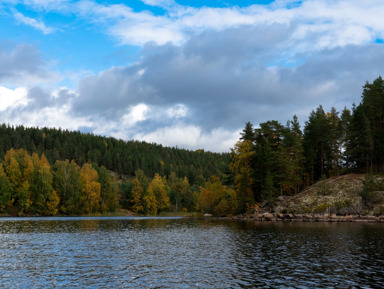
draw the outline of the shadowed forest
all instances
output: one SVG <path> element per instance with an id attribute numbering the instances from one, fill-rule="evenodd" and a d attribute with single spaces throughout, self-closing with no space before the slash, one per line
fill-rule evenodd
<path id="1" fill-rule="evenodd" d="M 284 125 L 274 120 L 261 123 L 254 127 L 252 123 L 246 123 L 240 138 L 230 153 L 213 153 L 202 150 L 193 151 L 134 141 L 127 141 L 58 129 L 16 127 L 4 124 L 0 126 L 0 210 L 3 214 L 20 215 L 72 215 L 113 212 L 118 208 L 128 209 L 139 214 L 155 215 L 163 211 L 205 212 L 220 216 L 239 214 L 262 202 L 272 202 L 279 196 L 296 194 L 319 180 L 348 173 L 376 173 L 384 171 L 384 81 L 379 77 L 371 83 L 367 82 L 363 87 L 361 102 L 339 112 L 335 107 L 326 113 L 321 105 L 311 112 L 302 130 L 296 115 Z"/>

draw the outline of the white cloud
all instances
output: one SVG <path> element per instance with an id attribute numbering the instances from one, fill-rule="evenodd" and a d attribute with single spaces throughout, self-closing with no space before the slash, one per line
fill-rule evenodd
<path id="1" fill-rule="evenodd" d="M 55 106 L 47 107 L 43 108 L 38 111 L 29 111 L 25 112 L 21 115 L 15 117 L 16 123 L 20 123 L 24 124 L 28 126 L 37 127 L 63 128 L 71 130 L 78 130 L 82 127 L 92 127 L 93 123 L 89 119 L 88 117 L 83 116 L 77 117 L 73 115 L 70 110 L 71 109 L 69 105 L 65 105 L 61 106 Z"/>
<path id="2" fill-rule="evenodd" d="M 70 6 L 71 0 L 23 0 L 24 4 L 24 5 L 28 5 L 36 9 L 42 10 L 67 11 L 68 11 Z"/>
<path id="3" fill-rule="evenodd" d="M 32 18 L 24 16 L 24 15 L 18 12 L 15 12 L 14 15 L 15 19 L 21 23 L 26 24 L 24 25 L 30 26 L 37 30 L 39 30 L 45 34 L 49 34 L 55 31 L 55 29 L 48 27 L 42 22 Z"/>
<path id="4" fill-rule="evenodd" d="M 110 33 L 119 39 L 120 43 L 130 45 L 130 44 L 137 45 L 144 45 L 145 43 L 152 42 L 156 43 L 158 45 L 163 45 L 169 42 L 176 43 L 180 43 L 184 38 L 181 32 L 178 28 L 171 24 L 167 21 L 163 19 L 156 19 L 156 18 L 150 21 L 141 21 L 137 22 L 130 19 L 125 20 L 120 22 L 114 26 L 110 28 Z"/>
<path id="5" fill-rule="evenodd" d="M 124 126 L 128 126 L 130 127 L 134 125 L 138 122 L 146 120 L 148 116 L 147 116 L 150 111 L 150 108 L 145 104 L 141 103 L 134 106 L 130 107 L 128 113 L 124 115 L 121 119 L 121 125 Z"/>
<path id="6" fill-rule="evenodd" d="M 9 109 L 13 109 L 22 106 L 26 106 L 28 103 L 27 93 L 28 93 L 27 89 L 22 87 L 14 89 L 14 90 L 4 87 L 0 86 L 0 112 L 2 112 Z"/>
<path id="7" fill-rule="evenodd" d="M 228 152 L 234 145 L 239 138 L 239 131 L 232 131 L 221 128 L 215 129 L 210 132 L 204 132 L 200 127 L 193 125 L 179 124 L 167 127 L 163 127 L 146 134 L 139 134 L 134 135 L 134 139 L 147 141 L 148 142 L 160 143 L 164 145 L 173 147 L 176 146 L 194 150 L 202 148 L 209 151 L 222 152 Z"/>
<path id="8" fill-rule="evenodd" d="M 192 8 L 179 5 L 172 0 L 142 0 L 146 5 L 163 7 L 164 14 L 157 15 L 149 11 L 136 11 L 129 7 L 130 0 L 114 6 L 107 1 L 78 0 L 74 1 L 26 0 L 22 3 L 30 5 L 40 13 L 42 9 L 50 10 L 70 12 L 77 24 L 111 35 L 121 44 L 143 46 L 137 54 L 140 59 L 132 65 L 106 68 L 102 72 L 74 74 L 70 71 L 61 75 L 67 82 L 60 84 L 66 86 L 71 78 L 72 91 L 64 87 L 52 92 L 45 91 L 52 73 L 47 73 L 47 64 L 38 50 L 30 46 L 21 46 L 17 49 L 0 51 L 0 81 L 7 81 L 8 88 L 0 87 L 0 95 L 10 96 L 0 98 L 0 115 L 4 120 L 11 119 L 19 124 L 62 127 L 76 130 L 84 126 L 96 133 L 124 139 L 136 139 L 193 149 L 203 148 L 214 151 L 228 151 L 239 138 L 238 128 L 248 120 L 256 124 L 275 118 L 283 123 L 295 113 L 299 115 L 302 123 L 313 108 L 322 103 L 326 108 L 335 103 L 339 109 L 360 100 L 361 85 L 380 74 L 384 63 L 382 46 L 371 44 L 375 39 L 384 36 L 384 22 L 382 18 L 384 2 L 376 0 L 359 1 L 355 0 L 326 1 L 314 0 L 300 1 L 278 0 L 270 5 L 254 5 L 243 8 Z M 21 22 L 47 34 L 54 31 L 39 20 L 27 17 L 17 12 L 14 16 Z M 11 79 L 15 87 L 40 86 L 42 91 L 22 88 L 9 89 Z"/>
<path id="9" fill-rule="evenodd" d="M 173 0 L 140 0 L 144 3 L 148 5 L 155 6 L 163 7 L 167 7 L 176 5 L 175 1 Z"/>
<path id="10" fill-rule="evenodd" d="M 162 45 L 168 42 L 179 45 L 189 39 L 191 33 L 199 33 L 203 31 L 212 30 L 220 31 L 232 27 L 246 26 L 263 27 L 275 24 L 281 24 L 294 27 L 295 32 L 285 45 L 292 50 L 298 44 L 302 51 L 318 49 L 364 43 L 384 34 L 384 24 L 381 13 L 384 9 L 384 2 L 376 0 L 359 1 L 355 0 L 325 1 L 319 0 L 297 1 L 276 1 L 268 5 L 253 5 L 246 7 L 213 8 L 209 7 L 193 8 L 180 5 L 173 0 L 143 0 L 142 2 L 151 6 L 163 7 L 166 12 L 162 15 L 156 15 L 148 11 L 135 11 L 126 4 L 105 4 L 109 2 L 100 3 L 90 0 L 81 0 L 76 2 L 47 0 L 26 0 L 25 4 L 42 9 L 61 11 L 69 11 L 82 17 L 86 20 L 102 26 L 105 32 L 113 36 L 123 45 L 143 45 L 150 42 Z M 44 23 L 18 13 L 14 15 L 22 22 L 46 33 L 54 32 L 52 28 L 47 27 Z"/>
<path id="11" fill-rule="evenodd" d="M 39 90 L 42 95 L 48 95 L 48 99 L 55 100 L 51 103 L 47 103 L 46 99 L 34 102 L 39 99 L 28 98 L 32 90 L 22 87 L 17 88 L 13 90 L 5 87 L 0 86 L 0 118 L 9 120 L 8 122 L 16 124 L 22 124 L 31 127 L 47 127 L 64 128 L 72 130 L 77 130 L 81 127 L 93 126 L 93 123 L 89 119 L 89 117 L 73 115 L 71 104 L 71 98 L 66 96 L 70 96 L 74 97 L 75 93 L 65 88 L 61 88 L 51 93 L 47 93 Z"/>
<path id="12" fill-rule="evenodd" d="M 96 15 L 95 19 L 101 19 L 103 24 L 108 23 L 106 30 L 123 44 L 142 45 L 148 42 L 153 42 L 159 45 L 169 42 L 179 45 L 188 39 L 190 33 L 197 33 L 208 30 L 220 31 L 231 27 L 248 26 L 262 27 L 276 24 L 292 25 L 296 31 L 285 45 L 291 49 L 297 45 L 306 50 L 365 43 L 378 35 L 382 35 L 384 24 L 381 13 L 384 9 L 384 3 L 377 1 L 321 1 L 315 0 L 303 2 L 292 7 L 285 1 L 279 1 L 269 6 L 255 5 L 243 8 L 236 7 L 226 8 L 212 8 L 208 7 L 196 8 L 182 6 L 167 0 L 145 0 L 145 4 L 164 7 L 168 13 L 161 15 L 155 15 L 147 11 L 136 12 L 124 5 L 103 5 L 88 1 L 81 1 L 80 9 L 84 15 Z"/>
<path id="13" fill-rule="evenodd" d="M 183 104 L 177 104 L 172 107 L 168 109 L 167 110 L 167 114 L 169 118 L 182 118 L 187 116 L 188 112 L 188 107 Z"/>

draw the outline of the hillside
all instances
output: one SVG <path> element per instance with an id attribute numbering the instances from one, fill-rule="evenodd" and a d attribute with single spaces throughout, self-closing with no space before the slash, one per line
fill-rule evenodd
<path id="1" fill-rule="evenodd" d="M 271 220 L 324 221 L 384 221 L 383 214 L 384 216 L 384 180 L 382 176 L 376 176 L 357 174 L 349 174 L 320 181 L 313 185 L 305 189 L 299 194 L 289 197 L 279 197 L 277 202 L 271 205 L 263 204 L 259 207 L 247 217 L 251 219 L 260 220 Z"/>
<path id="2" fill-rule="evenodd" d="M 6 151 L 12 148 L 17 149 L 22 148 L 31 153 L 44 154 L 52 166 L 58 160 L 73 160 L 80 166 L 86 163 L 94 163 L 120 175 L 133 176 L 138 169 L 142 169 L 147 177 L 152 177 L 157 173 L 163 176 L 168 176 L 173 172 L 180 178 L 187 177 L 191 184 L 198 182 L 202 178 L 207 179 L 213 175 L 222 175 L 227 169 L 230 158 L 229 154 L 207 152 L 203 150 L 193 151 L 171 147 L 163 147 L 162 145 L 137 141 L 126 141 L 90 134 L 53 128 L 29 128 L 22 126 L 13 126 L 2 124 L 0 128 L 0 159 L 4 159 Z"/>

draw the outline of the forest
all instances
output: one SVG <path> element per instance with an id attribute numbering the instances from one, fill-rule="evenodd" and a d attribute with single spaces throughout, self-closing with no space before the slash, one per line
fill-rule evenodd
<path id="1" fill-rule="evenodd" d="M 53 215 L 57 214 L 76 215 L 113 212 L 118 208 L 128 209 L 141 214 L 155 214 L 165 209 L 172 210 L 197 211 L 197 198 L 200 187 L 213 175 L 222 176 L 227 169 L 230 158 L 228 153 L 219 154 L 202 150 L 192 151 L 143 142 L 118 140 L 114 138 L 50 128 L 27 128 L 23 126 L 12 126 L 4 124 L 0 126 L 0 213 L 15 215 Z"/>
<path id="2" fill-rule="evenodd" d="M 219 216 L 240 214 L 263 202 L 274 202 L 279 195 L 291 196 L 322 179 L 349 173 L 382 173 L 384 168 L 384 81 L 379 77 L 371 83 L 367 82 L 363 87 L 361 102 L 339 111 L 333 107 L 326 113 L 321 105 L 311 112 L 302 130 L 296 115 L 284 125 L 274 119 L 254 126 L 251 122 L 246 123 L 239 140 L 229 153 L 213 153 L 202 150 L 193 151 L 134 141 L 128 141 L 59 129 L 45 128 L 29 128 L 4 124 L 0 126 L 0 213 L 15 215 L 78 215 L 113 212 L 118 208 L 127 209 L 137 214 L 154 215 L 164 211 L 204 212 Z"/>
<path id="3" fill-rule="evenodd" d="M 232 150 L 231 157 L 230 169 L 234 176 L 234 184 L 238 197 L 240 207 L 244 211 L 247 206 L 260 202 L 272 202 L 280 195 L 294 195 L 298 193 L 304 188 L 322 179 L 349 173 L 382 173 L 384 169 L 384 81 L 380 76 L 371 83 L 367 82 L 363 87 L 361 101 L 358 105 L 353 104 L 351 109 L 344 108 L 341 112 L 333 107 L 326 113 L 321 105 L 311 112 L 302 131 L 296 116 L 284 125 L 272 120 L 261 124 L 255 129 L 249 121 L 245 126 L 240 139 Z"/>

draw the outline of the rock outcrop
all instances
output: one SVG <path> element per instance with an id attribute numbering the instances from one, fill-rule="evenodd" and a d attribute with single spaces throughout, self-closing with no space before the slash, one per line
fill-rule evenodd
<path id="1" fill-rule="evenodd" d="M 277 202 L 270 204 L 266 203 L 260 205 L 257 209 L 236 218 L 240 218 L 258 221 L 282 221 L 321 222 L 384 222 L 384 191 L 374 191 L 370 193 L 370 201 L 369 206 L 363 198 L 365 175 L 350 174 L 323 180 L 307 188 L 300 193 L 294 196 L 282 196 L 278 198 Z M 383 182 L 382 177 L 377 176 L 375 181 Z"/>

